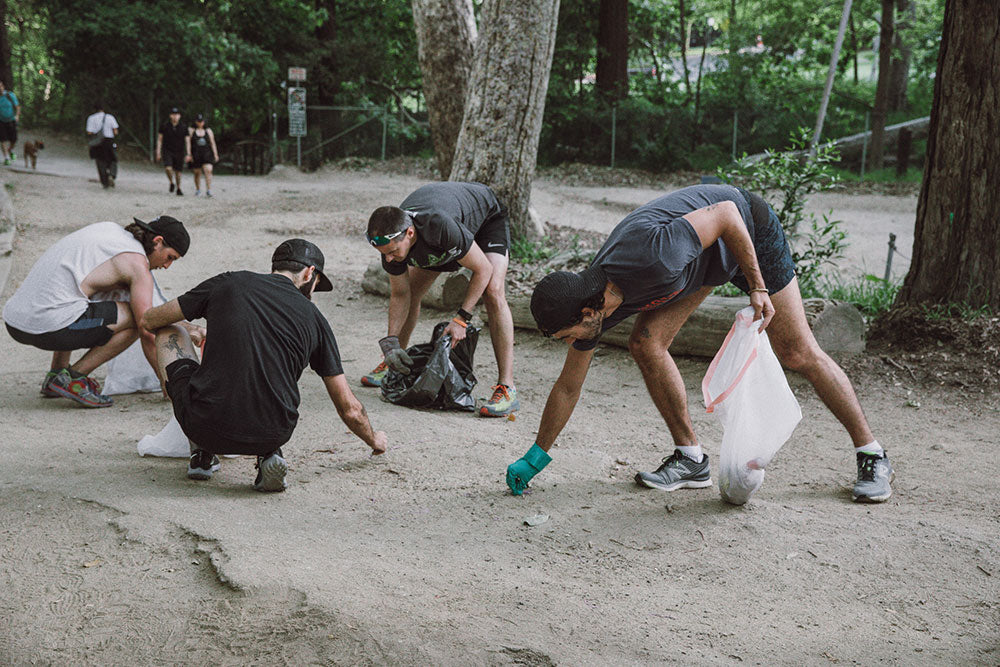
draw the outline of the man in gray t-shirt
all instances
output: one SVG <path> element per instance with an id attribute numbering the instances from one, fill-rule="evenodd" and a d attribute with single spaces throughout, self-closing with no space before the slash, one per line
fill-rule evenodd
<path id="1" fill-rule="evenodd" d="M 659 198 L 632 212 L 614 229 L 588 269 L 579 274 L 562 271 L 547 275 L 534 289 L 530 307 L 541 332 L 571 344 L 563 370 L 550 393 L 533 447 L 508 468 L 507 481 L 514 494 L 520 494 L 534 475 L 551 460 L 547 452 L 573 412 L 601 333 L 637 313 L 629 345 L 653 400 L 673 437 L 675 450 L 655 472 L 638 472 L 635 481 L 644 486 L 669 491 L 681 488 L 703 488 L 711 485 L 709 464 L 695 434 L 688 410 L 685 386 L 668 348 L 680 327 L 714 287 L 731 281 L 748 294 L 757 320 L 762 319 L 777 357 L 786 368 L 799 372 L 812 383 L 820 397 L 847 430 L 855 446 L 858 470 L 853 499 L 860 502 L 883 502 L 890 497 L 893 472 L 886 453 L 873 436 L 848 377 L 815 341 L 805 316 L 788 244 L 776 214 L 761 198 L 729 185 L 703 185 L 686 188 Z"/>

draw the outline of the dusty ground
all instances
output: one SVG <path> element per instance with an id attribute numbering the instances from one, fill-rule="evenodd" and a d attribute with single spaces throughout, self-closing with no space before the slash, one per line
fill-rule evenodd
<path id="1" fill-rule="evenodd" d="M 882 506 L 858 506 L 849 501 L 855 468 L 848 438 L 799 377 L 789 378 L 805 412 L 803 422 L 773 463 L 763 488 L 747 507 L 724 506 L 715 488 L 666 494 L 637 488 L 630 479 L 637 469 L 652 469 L 668 451 L 668 437 L 626 352 L 599 350 L 581 403 L 530 495 L 511 497 L 502 481 L 505 466 L 530 446 L 544 400 L 564 357 L 563 348 L 534 334 L 518 331 L 516 373 L 523 408 L 516 421 L 484 421 L 468 415 L 415 412 L 382 403 L 373 390 L 357 389 L 376 426 L 390 433 L 390 452 L 378 461 L 341 425 L 317 378 L 304 374 L 301 424 L 286 451 L 292 467 L 288 492 L 266 497 L 252 492 L 253 460 L 231 459 L 210 483 L 188 481 L 182 461 L 138 458 L 134 444 L 166 423 L 171 408 L 156 395 L 123 396 L 108 410 L 88 411 L 36 394 L 47 356 L 0 335 L 0 499 L 5 510 L 0 535 L 0 664 L 609 664 L 638 663 L 873 664 L 1000 664 L 1000 549 L 996 395 L 919 378 L 876 356 L 851 362 L 861 399 L 898 472 L 894 498 Z M 47 140 L 38 167 L 63 176 L 6 173 L 19 219 L 11 275 L 0 301 L 6 300 L 47 245 L 85 223 L 170 213 L 188 222 L 194 240 L 188 256 L 157 276 L 169 298 L 223 269 L 267 269 L 271 249 L 286 236 L 306 235 L 324 248 L 337 290 L 316 300 L 333 325 L 352 383 L 375 363 L 385 304 L 359 290 L 363 268 L 375 256 L 362 240 L 361 225 L 374 206 L 398 201 L 421 182 L 420 178 L 372 170 L 217 179 L 214 201 L 168 195 L 164 176 L 151 166 L 124 163 L 117 190 L 101 191 L 84 148 Z M 539 212 L 554 223 L 602 229 L 654 192 L 540 181 L 534 191 Z M 884 238 L 893 228 L 903 237 L 916 198 L 867 195 L 823 199 L 851 226 L 854 267 L 884 262 Z M 715 462 L 721 430 L 699 407 L 704 359 L 681 359 L 696 423 Z M 481 394 L 486 395 L 495 369 L 485 335 L 478 355 Z M 417 334 L 427 336 L 436 317 L 428 312 Z M 549 514 L 543 525 L 527 527 L 524 517 Z"/>

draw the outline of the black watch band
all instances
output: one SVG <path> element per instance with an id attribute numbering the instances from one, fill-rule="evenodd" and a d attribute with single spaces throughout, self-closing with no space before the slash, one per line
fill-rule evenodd
<path id="1" fill-rule="evenodd" d="M 463 320 L 467 323 L 471 322 L 473 315 L 469 312 L 462 308 L 458 308 L 457 315 L 463 318 Z"/>

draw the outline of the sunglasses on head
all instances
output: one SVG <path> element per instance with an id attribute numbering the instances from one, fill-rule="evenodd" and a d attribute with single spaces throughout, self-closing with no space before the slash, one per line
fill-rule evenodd
<path id="1" fill-rule="evenodd" d="M 388 244 L 393 240 L 406 232 L 406 228 L 394 233 L 386 235 L 377 235 L 370 238 L 369 239 L 370 244 L 375 247 L 380 247 Z"/>

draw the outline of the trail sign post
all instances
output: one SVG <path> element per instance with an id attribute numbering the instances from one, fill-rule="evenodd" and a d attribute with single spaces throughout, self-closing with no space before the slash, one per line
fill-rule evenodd
<path id="1" fill-rule="evenodd" d="M 306 89 L 303 87 L 288 87 L 288 96 L 289 136 L 294 136 L 297 140 L 297 164 L 301 168 L 301 138 L 307 134 L 306 123 Z"/>

